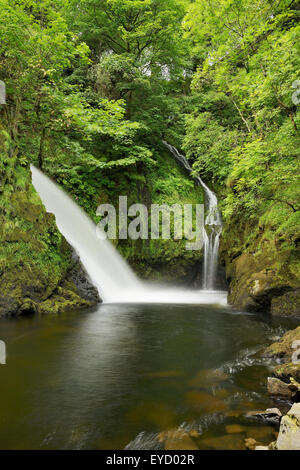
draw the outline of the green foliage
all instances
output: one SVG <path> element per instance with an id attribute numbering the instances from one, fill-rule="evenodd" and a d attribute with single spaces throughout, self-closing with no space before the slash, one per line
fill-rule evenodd
<path id="1" fill-rule="evenodd" d="M 1 186 L 11 194 L 15 189 L 25 192 L 29 162 L 39 165 L 49 175 L 57 180 L 95 220 L 95 209 L 100 202 L 116 203 L 119 195 L 130 194 L 131 202 L 181 203 L 202 201 L 202 194 L 172 160 L 161 144 L 162 137 L 184 150 L 193 167 L 194 174 L 198 173 L 217 190 L 227 231 L 237 225 L 248 234 L 240 237 L 246 245 L 254 244 L 257 235 L 295 256 L 299 239 L 299 106 L 292 102 L 293 82 L 299 78 L 300 55 L 299 50 L 299 10 L 295 2 L 280 0 L 273 2 L 266 0 L 107 0 L 41 0 L 0 0 L 0 79 L 5 81 L 7 88 L 7 105 L 0 108 Z M 166 243 L 135 247 L 120 241 L 119 248 L 128 258 L 137 259 L 139 250 L 149 259 L 156 261 L 172 257 L 172 247 Z M 184 257 L 182 246 L 178 243 L 173 251 L 174 257 Z M 3 207 L 9 208 L 9 197 L 4 197 Z"/>
<path id="2" fill-rule="evenodd" d="M 300 30 L 298 22 L 299 12 L 293 2 L 283 1 L 274 2 L 250 0 L 225 0 L 209 3 L 197 0 L 191 4 L 185 21 L 186 35 L 192 39 L 194 44 L 194 54 L 198 62 L 198 68 L 193 77 L 192 90 L 198 105 L 186 116 L 186 132 L 184 147 L 190 159 L 194 161 L 193 168 L 217 182 L 222 187 L 223 199 L 221 205 L 226 224 L 227 230 L 238 221 L 240 227 L 246 226 L 249 219 L 264 231 L 264 238 L 278 242 L 282 250 L 287 249 L 295 254 L 300 234 L 299 219 L 300 182 L 299 177 L 299 150 L 300 136 L 299 107 L 292 102 L 293 82 L 298 78 L 300 64 L 299 45 Z"/>

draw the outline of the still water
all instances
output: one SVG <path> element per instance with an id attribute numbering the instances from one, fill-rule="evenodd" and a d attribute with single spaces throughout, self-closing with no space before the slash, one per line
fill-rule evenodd
<path id="1" fill-rule="evenodd" d="M 118 305 L 110 304 L 84 312 L 72 312 L 57 316 L 34 317 L 0 321 L 0 338 L 7 344 L 7 364 L 0 367 L 1 398 L 0 403 L 0 449 L 100 449 L 157 448 L 161 446 L 162 434 L 179 428 L 194 432 L 192 442 L 197 449 L 242 448 L 245 437 L 256 437 L 261 442 L 274 440 L 274 429 L 243 418 L 246 412 L 276 405 L 266 394 L 266 378 L 269 372 L 268 365 L 262 362 L 256 353 L 284 331 L 296 325 L 289 321 L 256 314 L 239 313 L 227 307 L 200 305 Z"/>

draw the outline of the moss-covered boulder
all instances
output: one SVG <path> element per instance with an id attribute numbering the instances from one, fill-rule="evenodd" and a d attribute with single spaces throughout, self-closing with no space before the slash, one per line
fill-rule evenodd
<path id="1" fill-rule="evenodd" d="M 289 411 L 282 419 L 279 432 L 278 438 L 276 444 L 275 449 L 280 450 L 300 450 L 300 404 L 298 403 L 293 405 L 293 407 Z"/>
<path id="2" fill-rule="evenodd" d="M 261 311 L 284 316 L 300 316 L 300 273 L 299 240 L 290 240 L 289 243 L 276 237 L 275 227 L 259 225 L 258 221 L 231 220 L 231 225 L 225 225 L 221 245 L 221 257 L 226 267 L 226 277 L 229 284 L 229 303 L 239 308 L 250 311 Z"/>
<path id="3" fill-rule="evenodd" d="M 295 403 L 290 409 L 287 413 L 281 420 L 279 432 L 277 440 L 272 442 L 267 446 L 255 446 L 253 450 L 300 450 L 300 403 Z"/>
<path id="4" fill-rule="evenodd" d="M 295 352 L 296 348 L 294 346 L 296 341 L 299 341 L 300 345 L 300 326 L 295 329 L 291 330 L 284 334 L 280 340 L 272 344 L 263 352 L 263 356 L 267 358 L 280 359 L 284 362 L 289 362 L 292 360 L 292 356 Z"/>
<path id="5" fill-rule="evenodd" d="M 292 363 L 287 363 L 277 366 L 274 370 L 274 375 L 278 378 L 282 380 L 286 383 L 291 383 L 292 385 L 294 379 L 299 385 L 300 381 L 300 364 Z M 298 385 L 293 384 L 297 387 L 297 390 L 293 390 L 298 392 L 298 397 L 300 391 Z"/>
<path id="6" fill-rule="evenodd" d="M 30 171 L 28 165 L 21 165 L 18 160 L 3 153 L 0 157 L 1 166 L 0 177 L 0 316 L 17 316 L 36 312 L 49 313 L 74 308 L 85 308 L 96 304 L 99 300 L 98 295 L 92 286 L 83 272 L 78 259 L 74 259 L 73 250 L 58 230 L 53 215 L 47 213 L 38 195 L 31 184 Z M 89 286 L 86 290 L 91 292 L 85 296 L 79 281 L 80 276 L 85 276 L 86 282 Z M 77 276 L 76 282 L 76 272 L 81 274 Z"/>
<path id="7" fill-rule="evenodd" d="M 273 343 L 262 353 L 263 357 L 274 360 L 273 376 L 279 381 L 283 382 L 283 386 L 288 385 L 288 389 L 291 391 L 290 397 L 297 401 L 300 396 L 300 326 L 294 330 L 289 331 L 283 335 L 280 341 Z M 272 394 L 276 395 L 273 388 L 272 387 L 273 393 Z M 277 395 L 282 395 L 279 392 Z"/>

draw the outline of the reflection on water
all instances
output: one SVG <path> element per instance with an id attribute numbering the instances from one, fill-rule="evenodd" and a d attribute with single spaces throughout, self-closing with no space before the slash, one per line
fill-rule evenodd
<path id="1" fill-rule="evenodd" d="M 267 366 L 254 357 L 257 350 L 267 344 L 271 337 L 282 333 L 294 324 L 253 314 L 241 314 L 222 307 L 183 305 L 117 305 L 109 304 L 84 313 L 73 312 L 59 316 L 38 317 L 1 321 L 1 338 L 7 343 L 7 365 L 0 367 L 1 394 L 0 407 L 0 449 L 87 449 L 158 448 L 188 448 L 243 448 L 243 438 L 250 436 L 269 443 L 275 430 L 245 420 L 242 415 L 248 411 L 270 407 L 272 404 L 266 394 Z"/>

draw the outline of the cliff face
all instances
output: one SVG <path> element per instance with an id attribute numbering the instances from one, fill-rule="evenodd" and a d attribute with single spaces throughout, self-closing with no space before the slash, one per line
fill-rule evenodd
<path id="1" fill-rule="evenodd" d="M 300 316 L 300 249 L 299 240 L 287 245 L 283 240 L 277 239 L 267 227 L 261 227 L 249 222 L 245 224 L 227 225 L 224 229 L 224 234 L 221 245 L 221 257 L 226 268 L 226 275 L 229 285 L 229 303 L 244 310 L 269 312 L 274 315 L 293 316 Z"/>
<path id="2" fill-rule="evenodd" d="M 26 164 L 22 165 L 2 154 L 0 170 L 0 316 L 18 316 L 36 312 L 41 313 L 56 313 L 70 309 L 91 307 L 100 301 L 97 290 L 92 286 L 78 260 L 67 242 L 57 229 L 54 216 L 47 213 L 31 183 L 30 171 Z"/>

